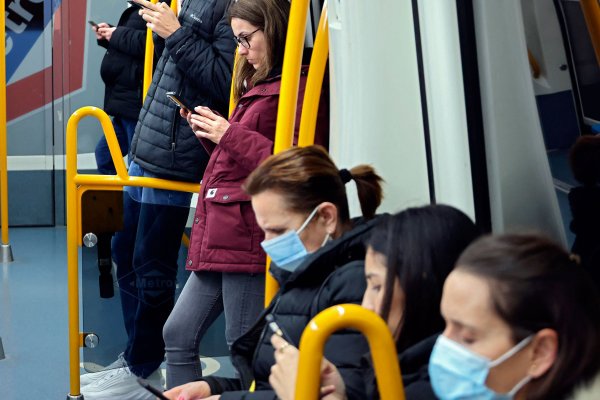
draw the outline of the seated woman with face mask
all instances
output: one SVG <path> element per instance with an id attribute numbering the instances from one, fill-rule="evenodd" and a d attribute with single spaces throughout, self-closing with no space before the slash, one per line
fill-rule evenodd
<path id="1" fill-rule="evenodd" d="M 546 238 L 534 235 L 513 234 L 482 238 L 469 247 L 460 257 L 455 268 L 446 281 L 441 302 L 441 311 L 446 323 L 446 328 L 435 344 L 429 364 L 430 379 L 436 395 L 442 400 L 463 399 L 600 399 L 600 298 L 595 288 L 581 266 L 571 261 L 568 254 L 561 248 Z"/>
<path id="2" fill-rule="evenodd" d="M 246 192 L 250 195 L 257 222 L 265 234 L 264 250 L 272 259 L 270 272 L 282 287 L 251 329 L 234 342 L 231 348 L 231 358 L 239 374 L 239 380 L 211 377 L 177 387 L 164 394 L 171 399 L 196 399 L 221 394 L 221 400 L 238 399 L 277 399 L 268 381 L 271 367 L 275 362 L 270 341 L 271 331 L 267 325 L 266 317 L 269 313 L 292 343 L 297 346 L 301 335 L 308 322 L 321 311 L 331 306 L 346 303 L 359 304 L 365 290 L 364 271 L 365 241 L 371 229 L 376 223 L 375 212 L 382 199 L 381 179 L 370 166 L 361 165 L 348 170 L 338 170 L 324 148 L 317 146 L 293 148 L 269 157 L 250 175 L 244 185 Z M 364 399 L 364 385 L 360 384 L 360 359 L 368 349 L 366 341 L 356 332 L 343 331 L 332 336 L 324 354 L 339 366 L 343 378 L 353 383 L 347 386 L 348 399 Z M 355 182 L 363 216 L 361 221 L 351 221 L 345 186 L 351 179 Z M 256 392 L 247 392 L 254 379 Z"/>
<path id="3" fill-rule="evenodd" d="M 453 268 L 460 254 L 480 234 L 479 230 L 467 215 L 453 207 L 445 205 L 429 205 L 422 207 L 408 209 L 392 216 L 382 218 L 382 222 L 375 228 L 367 242 L 367 253 L 365 261 L 365 275 L 367 286 L 363 297 L 362 306 L 379 314 L 386 322 L 395 340 L 407 399 L 436 399 L 427 378 L 427 363 L 437 337 L 443 329 L 444 321 L 439 312 L 439 305 L 444 281 Z M 282 350 L 275 350 L 276 365 L 271 370 L 270 382 L 281 400 L 292 400 L 294 396 L 298 359 L 298 350 L 291 346 L 287 346 Z M 325 399 L 344 399 L 346 395 L 345 386 L 353 383 L 341 379 L 334 364 L 329 360 L 324 360 L 321 378 L 324 393 L 330 393 Z M 366 394 L 364 399 L 379 399 L 371 357 L 367 356 L 363 361 L 359 384 L 365 388 Z M 286 342 L 276 335 L 271 338 L 274 348 L 281 349 Z"/>

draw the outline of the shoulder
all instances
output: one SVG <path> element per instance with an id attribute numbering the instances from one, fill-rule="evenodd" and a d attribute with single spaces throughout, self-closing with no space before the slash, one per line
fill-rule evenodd
<path id="1" fill-rule="evenodd" d="M 360 303 L 364 294 L 366 287 L 366 283 L 364 275 L 364 260 L 355 260 L 343 265 L 332 272 L 322 285 L 319 296 L 319 308 L 326 307 L 329 305 L 347 303 Z"/>

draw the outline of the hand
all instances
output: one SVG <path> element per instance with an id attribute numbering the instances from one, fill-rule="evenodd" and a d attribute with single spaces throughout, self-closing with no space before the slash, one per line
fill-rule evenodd
<path id="1" fill-rule="evenodd" d="M 289 344 L 282 338 L 277 335 L 271 335 L 271 342 L 275 350 L 275 356 L 276 364 L 272 366 L 269 381 L 271 385 L 281 400 L 294 400 L 298 368 L 299 352 L 297 348 Z M 320 394 L 322 399 L 327 400 L 345 400 L 346 398 L 344 382 L 338 370 L 332 363 L 323 358 L 321 366 L 321 387 Z"/>
<path id="2" fill-rule="evenodd" d="M 111 38 L 113 33 L 116 29 L 116 27 L 99 27 L 98 31 L 96 32 L 99 34 L 105 39 L 109 42 Z"/>
<path id="3" fill-rule="evenodd" d="M 93 29 L 97 40 L 101 40 L 105 38 L 99 33 L 99 28 L 106 28 L 110 26 L 107 23 L 103 22 L 98 24 L 94 27 L 93 25 L 92 28 Z"/>
<path id="4" fill-rule="evenodd" d="M 154 4 L 149 1 L 143 0 L 134 0 L 135 2 L 149 8 L 147 9 L 143 8 L 138 12 L 147 23 L 146 26 L 162 38 L 165 39 L 181 27 L 178 18 L 167 3 L 161 2 Z"/>
<path id="5" fill-rule="evenodd" d="M 209 140 L 216 144 L 218 144 L 225 133 L 230 126 L 229 122 L 226 119 L 215 113 L 208 108 L 199 106 L 194 109 L 197 114 L 191 113 L 187 113 L 187 121 L 198 138 L 204 138 Z"/>
<path id="6" fill-rule="evenodd" d="M 178 386 L 163 393 L 163 395 L 171 400 L 183 400 L 206 399 L 206 398 L 213 399 L 217 399 L 221 396 L 211 396 L 210 387 L 206 382 L 202 381 L 192 382 L 182 385 Z"/>

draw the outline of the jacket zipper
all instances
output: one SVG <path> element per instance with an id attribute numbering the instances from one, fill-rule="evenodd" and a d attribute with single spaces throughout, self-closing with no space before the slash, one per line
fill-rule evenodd
<path id="1" fill-rule="evenodd" d="M 175 164 L 175 158 L 176 138 L 176 122 L 178 114 L 178 110 L 179 109 L 175 108 L 173 118 L 171 122 L 171 167 L 174 168 Z"/>

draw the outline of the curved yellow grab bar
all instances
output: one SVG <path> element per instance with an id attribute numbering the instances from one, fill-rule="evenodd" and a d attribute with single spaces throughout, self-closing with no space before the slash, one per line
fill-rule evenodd
<path id="1" fill-rule="evenodd" d="M 70 396 L 75 397 L 80 396 L 80 357 L 79 348 L 81 344 L 81 335 L 79 328 L 78 246 L 81 240 L 80 223 L 80 197 L 82 193 L 91 188 L 98 190 L 120 190 L 124 186 L 139 186 L 191 192 L 199 192 L 200 185 L 184 182 L 178 182 L 155 178 L 137 177 L 130 177 L 127 172 L 121 151 L 110 119 L 104 111 L 95 107 L 83 107 L 74 112 L 68 121 L 66 136 L 66 208 L 67 230 L 67 246 L 69 333 L 70 389 Z M 113 175 L 78 175 L 77 170 L 77 128 L 80 120 L 88 116 L 94 116 L 100 121 L 117 174 Z"/>
<path id="2" fill-rule="evenodd" d="M 313 318 L 303 332 L 300 343 L 300 354 L 295 395 L 295 399 L 308 400 L 319 399 L 320 383 L 320 368 L 325 343 L 328 337 L 337 330 L 348 328 L 356 329 L 362 332 L 367 338 L 373 360 L 379 393 L 382 400 L 404 400 L 405 396 L 395 344 L 386 323 L 376 314 L 357 305 L 347 304 L 331 307 L 323 311 Z"/>
<path id="3" fill-rule="evenodd" d="M 322 11 L 312 54 L 303 103 L 298 142 L 298 146 L 304 147 L 314 144 L 316 124 L 324 77 L 329 51 L 329 45 L 327 5 L 327 1 L 325 0 Z"/>
<path id="4" fill-rule="evenodd" d="M 580 0 L 580 5 L 582 9 L 586 23 L 590 36 L 591 41 L 595 52 L 597 62 L 600 67 L 600 4 L 598 0 Z"/>
<path id="5" fill-rule="evenodd" d="M 148 28 L 147 31 L 146 43 L 145 56 L 144 67 L 143 80 L 142 103 L 145 99 L 152 80 L 153 70 L 154 50 L 153 35 L 152 30 Z M 177 16 L 178 10 L 178 0 L 172 0 L 170 7 Z M 155 4 L 159 1 L 157 0 L 148 0 Z"/>

